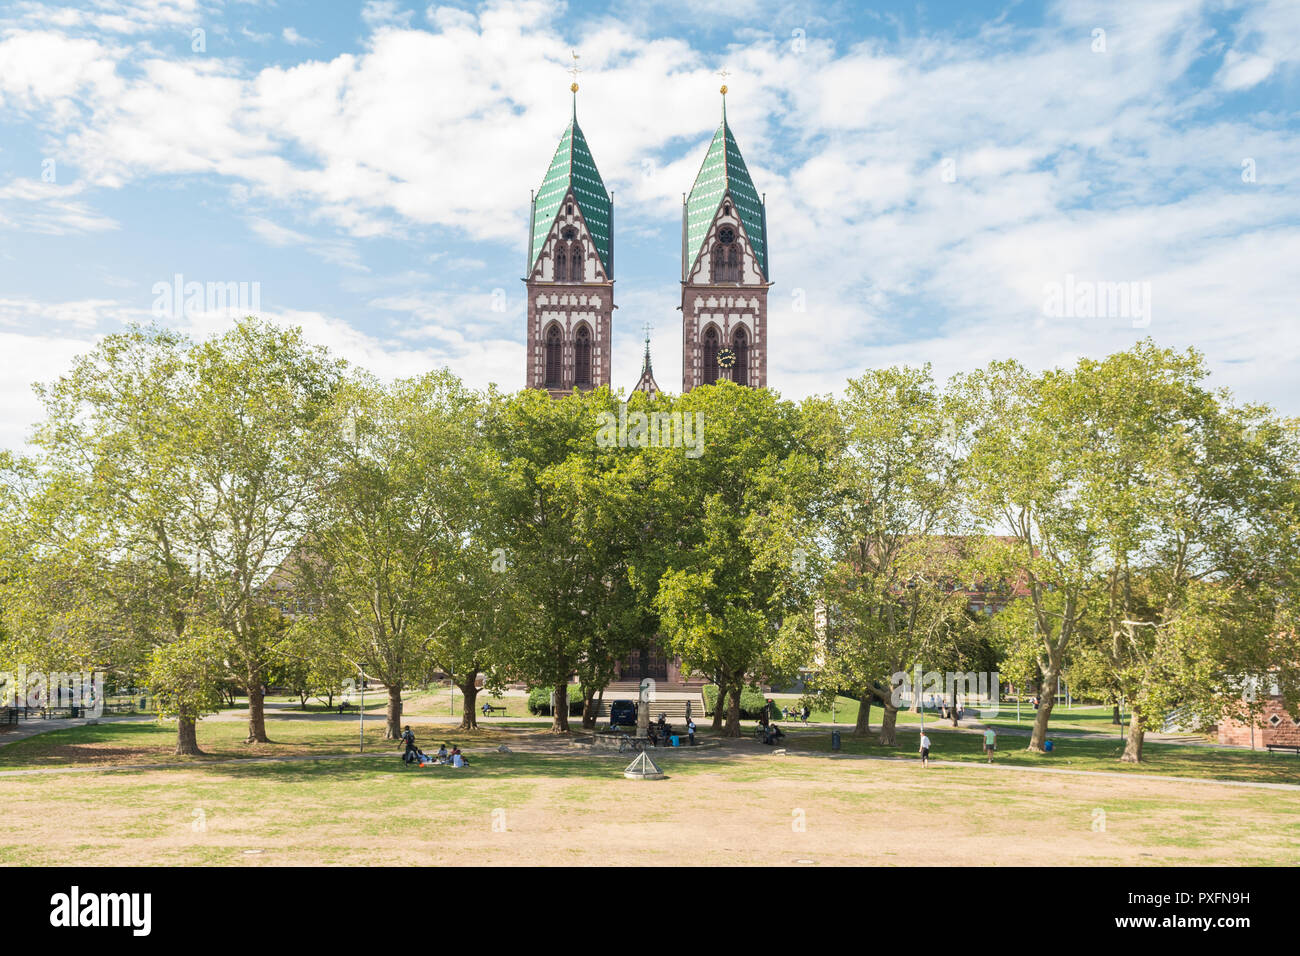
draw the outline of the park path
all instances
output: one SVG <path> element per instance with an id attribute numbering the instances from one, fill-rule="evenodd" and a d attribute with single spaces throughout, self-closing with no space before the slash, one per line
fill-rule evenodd
<path id="1" fill-rule="evenodd" d="M 0 748 L 17 741 L 44 733 L 84 726 L 89 723 L 89 719 L 53 718 L 39 719 L 30 719 L 17 725 L 16 729 L 0 734 Z M 120 716 L 104 716 L 97 719 L 99 724 L 122 722 L 141 722 L 152 721 L 156 718 L 149 715 L 122 715 Z"/>

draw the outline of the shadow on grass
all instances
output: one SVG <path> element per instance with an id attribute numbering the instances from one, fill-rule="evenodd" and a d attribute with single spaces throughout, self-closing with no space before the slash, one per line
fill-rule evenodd
<path id="1" fill-rule="evenodd" d="M 1117 739 L 1079 739 L 1053 733 L 1054 750 L 1047 754 L 1032 753 L 1025 748 L 1025 738 L 1000 735 L 993 763 L 1021 767 L 1050 767 L 1074 770 L 1178 776 L 1246 782 L 1300 784 L 1300 760 L 1278 754 L 1201 749 L 1183 744 L 1145 743 L 1143 763 L 1137 764 L 1119 762 L 1125 745 Z M 842 754 L 918 759 L 919 729 L 899 727 L 896 746 L 878 745 L 876 733 L 866 737 L 842 736 Z M 941 761 L 984 762 L 981 734 L 932 733 L 931 759 Z M 830 754 L 829 733 L 793 732 L 787 747 L 792 754 Z"/>

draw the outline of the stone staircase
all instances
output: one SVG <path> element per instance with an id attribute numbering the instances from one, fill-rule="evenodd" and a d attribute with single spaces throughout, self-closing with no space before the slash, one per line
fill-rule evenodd
<path id="1" fill-rule="evenodd" d="M 704 701 L 701 687 L 681 684 L 657 683 L 653 699 L 649 705 L 650 720 L 656 720 L 661 713 L 670 721 L 681 721 L 685 719 L 687 706 L 689 702 L 692 716 L 698 723 L 704 719 Z M 638 701 L 639 685 L 635 682 L 614 682 L 606 688 L 599 712 L 600 719 L 608 717 L 610 704 L 616 700 Z"/>

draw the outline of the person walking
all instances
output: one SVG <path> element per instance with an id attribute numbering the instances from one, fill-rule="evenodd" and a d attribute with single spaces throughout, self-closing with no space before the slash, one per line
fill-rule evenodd
<path id="1" fill-rule="evenodd" d="M 920 754 L 922 761 L 923 767 L 928 768 L 928 762 L 931 746 L 931 740 L 926 732 L 922 732 L 920 739 Z"/>
<path id="2" fill-rule="evenodd" d="M 991 764 L 994 752 L 996 748 L 996 731 L 991 727 L 987 727 L 984 732 L 984 750 L 990 764 Z"/>

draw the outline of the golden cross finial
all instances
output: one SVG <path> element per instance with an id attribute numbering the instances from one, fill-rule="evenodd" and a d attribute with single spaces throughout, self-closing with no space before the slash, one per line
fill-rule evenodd
<path id="1" fill-rule="evenodd" d="M 571 56 L 574 63 L 568 71 L 571 75 L 573 79 L 571 86 L 571 91 L 576 93 L 578 89 L 577 77 L 581 70 L 578 64 L 580 57 L 575 50 L 571 50 Z"/>
<path id="2" fill-rule="evenodd" d="M 727 92 L 727 87 L 725 83 L 726 76 L 732 75 L 724 68 L 716 74 L 725 81 L 724 82 L 719 91 L 725 96 Z"/>

